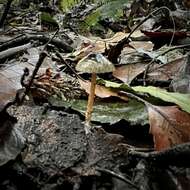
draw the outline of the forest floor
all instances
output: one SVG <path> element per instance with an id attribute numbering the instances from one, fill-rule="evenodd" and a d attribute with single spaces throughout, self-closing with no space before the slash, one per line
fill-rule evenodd
<path id="1" fill-rule="evenodd" d="M 190 119 L 189 97 L 190 89 L 190 60 L 189 56 L 190 42 L 189 10 L 188 1 L 184 1 L 182 4 L 153 1 L 149 3 L 145 1 L 130 1 L 129 5 L 123 7 L 123 15 L 114 20 L 110 17 L 101 19 L 94 24 L 87 27 L 81 24 L 86 22 L 85 18 L 102 6 L 93 3 L 85 4 L 81 2 L 70 8 L 70 12 L 63 14 L 56 6 L 36 5 L 21 8 L 12 2 L 0 5 L 6 10 L 1 15 L 0 54 L 0 190 L 59 190 L 63 189 L 74 190 L 122 190 L 126 189 L 135 190 L 162 190 L 166 189 L 177 190 L 190 190 L 190 145 L 189 141 Z M 95 91 L 96 98 L 92 115 L 90 132 L 86 132 L 85 114 L 90 85 L 90 73 L 85 74 L 76 71 L 76 64 L 82 60 L 95 61 L 102 63 L 110 61 L 114 64 L 115 72 L 99 74 Z"/>

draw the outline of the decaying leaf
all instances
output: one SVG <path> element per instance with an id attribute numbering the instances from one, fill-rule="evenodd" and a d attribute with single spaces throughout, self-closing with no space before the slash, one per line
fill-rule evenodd
<path id="1" fill-rule="evenodd" d="M 76 60 L 79 60 L 84 57 L 90 53 L 104 53 L 106 48 L 108 51 L 111 45 L 112 46 L 117 44 L 117 43 L 129 35 L 129 33 L 117 32 L 113 37 L 105 39 L 97 38 L 97 37 L 92 39 L 81 36 L 80 35 L 81 41 L 83 41 L 75 52 L 71 54 L 71 55 L 75 57 Z M 138 37 L 144 35 L 139 31 L 137 31 L 133 33 L 132 37 Z M 133 45 L 135 46 L 135 42 Z"/>
<path id="2" fill-rule="evenodd" d="M 91 121 L 96 121 L 96 122 L 113 124 L 118 122 L 123 119 L 129 122 L 131 126 L 136 125 L 144 125 L 148 124 L 148 116 L 146 108 L 144 104 L 135 100 L 129 100 L 128 102 L 118 101 L 119 102 L 103 101 L 95 101 L 95 103 L 93 107 L 93 112 Z M 69 101 L 59 101 L 61 100 L 51 98 L 51 104 L 57 106 L 63 106 L 67 108 L 71 107 L 72 109 L 77 111 L 83 115 L 85 115 L 86 110 L 87 100 L 73 99 Z"/>
<path id="3" fill-rule="evenodd" d="M 148 41 L 149 42 L 143 42 L 133 41 L 128 44 L 130 45 L 125 46 L 121 52 L 120 59 L 120 64 L 127 64 L 140 63 L 144 62 L 143 63 L 147 60 L 150 61 L 149 55 L 147 56 L 145 56 L 146 53 L 144 52 L 148 52 L 148 54 L 151 54 L 153 46 L 153 44 L 152 43 Z"/>
<path id="4" fill-rule="evenodd" d="M 150 68 L 150 70 L 147 75 L 148 79 L 153 80 L 166 80 L 173 79 L 177 76 L 179 71 L 185 64 L 187 60 L 187 56 L 186 56 L 179 58 L 173 61 L 167 63 L 163 65 L 154 66 L 156 67 L 154 68 Z"/>
<path id="5" fill-rule="evenodd" d="M 186 93 L 190 93 L 190 57 L 189 53 L 184 62 L 184 63 L 178 71 L 175 77 L 172 81 L 170 85 L 170 89 L 171 87 L 174 92 Z"/>
<path id="6" fill-rule="evenodd" d="M 125 83 L 130 84 L 134 78 L 144 71 L 146 69 L 146 65 L 148 64 L 141 63 L 138 63 L 134 64 L 129 64 L 116 67 L 115 71 L 113 72 L 113 76 L 118 79 L 119 79 Z"/>
<path id="7" fill-rule="evenodd" d="M 111 90 L 103 86 L 97 84 L 95 88 L 95 95 L 101 98 L 107 98 L 112 96 L 120 98 L 126 101 L 128 101 L 128 98 L 126 96 L 122 96 L 118 94 L 118 93 Z M 90 89 L 90 81 L 84 81 L 79 79 L 79 84 L 80 82 L 81 88 L 83 88 L 89 95 Z"/>
<path id="8" fill-rule="evenodd" d="M 151 80 L 152 81 L 161 80 L 165 81 L 175 79 L 175 77 L 179 74 L 179 70 L 181 70 L 181 68 L 185 66 L 185 64 L 187 61 L 187 56 L 185 56 L 175 60 L 162 65 L 158 64 L 154 64 L 149 70 L 147 74 L 147 79 Z M 136 63 L 130 64 L 130 63 L 116 67 L 116 69 L 113 73 L 113 76 L 122 81 L 126 83 L 130 84 L 132 80 L 140 74 L 144 72 L 146 68 L 147 64 L 142 61 L 140 62 L 142 63 Z"/>
<path id="9" fill-rule="evenodd" d="M 143 33 L 147 36 L 153 39 L 158 39 L 162 41 L 167 39 L 171 39 L 174 34 L 174 38 L 176 39 L 180 39 L 180 38 L 182 39 L 186 37 L 187 35 L 187 33 L 183 31 L 178 32 L 177 30 L 177 32 L 171 31 L 160 31 L 162 32 L 156 31 L 157 32 L 153 31 L 154 32 L 150 31 L 144 31 L 142 30 Z"/>
<path id="10" fill-rule="evenodd" d="M 16 93 L 16 92 L 19 88 L 19 85 L 16 84 L 7 77 L 9 76 L 4 76 L 1 72 L 0 75 L 0 112 L 8 102 L 15 97 Z"/>
<path id="11" fill-rule="evenodd" d="M 133 87 L 133 91 L 134 90 L 138 92 L 141 92 L 150 94 L 150 95 L 161 99 L 167 102 L 169 102 L 177 104 L 180 108 L 189 113 L 190 113 L 190 94 L 186 94 L 170 92 L 166 91 L 166 90 L 151 86 L 146 87 L 142 86 L 135 86 L 137 87 Z"/>
<path id="12" fill-rule="evenodd" d="M 94 53 L 101 53 L 105 52 L 105 49 L 110 47 L 108 46 L 116 43 L 122 39 L 126 37 L 127 34 L 126 33 L 118 32 L 111 38 L 105 39 L 97 38 L 91 39 L 81 36 L 79 36 L 82 42 L 76 51 L 74 53 L 70 54 L 75 57 L 75 59 L 79 60 L 84 57 L 88 55 L 88 54 L 93 52 Z"/>
<path id="13" fill-rule="evenodd" d="M 190 114 L 187 113 L 180 110 L 178 107 L 174 106 L 160 107 L 162 106 L 151 106 L 147 105 L 148 109 L 149 120 L 150 126 L 150 132 L 153 136 L 154 138 L 154 142 L 155 150 L 160 151 L 171 147 L 175 145 L 190 141 Z"/>
<path id="14" fill-rule="evenodd" d="M 21 129 L 15 126 L 14 126 L 10 132 L 9 137 L 2 143 L 1 141 L 0 152 L 0 166 L 4 165 L 6 163 L 11 160 L 13 160 L 18 156 L 25 146 L 26 139 L 23 137 L 23 133 L 22 133 Z"/>
<path id="15" fill-rule="evenodd" d="M 150 41 L 133 41 L 128 44 L 133 47 L 135 50 L 142 49 L 148 51 L 152 51 L 154 46 L 154 44 Z"/>

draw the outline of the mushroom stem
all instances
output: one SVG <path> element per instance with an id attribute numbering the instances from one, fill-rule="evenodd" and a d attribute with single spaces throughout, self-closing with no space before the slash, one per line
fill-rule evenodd
<path id="1" fill-rule="evenodd" d="M 96 78 L 96 73 L 92 73 L 91 80 L 90 92 L 88 97 L 88 101 L 87 108 L 85 116 L 85 122 L 88 126 L 90 124 L 92 112 L 93 111 L 93 107 L 95 94 Z"/>

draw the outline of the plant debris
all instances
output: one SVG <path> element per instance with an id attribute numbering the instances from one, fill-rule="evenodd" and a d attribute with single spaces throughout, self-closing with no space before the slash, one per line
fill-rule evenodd
<path id="1" fill-rule="evenodd" d="M 11 190 L 20 190 L 24 189 L 39 190 L 70 189 L 74 190 L 91 189 L 110 189 L 151 190 L 174 189 L 186 190 L 190 189 L 190 177 L 189 165 L 190 97 L 190 57 L 189 53 L 190 47 L 189 0 L 162 1 L 154 0 L 150 1 L 146 0 L 83 1 L 63 0 L 54 1 L 34 0 L 29 1 L 23 0 L 18 1 L 8 0 L 0 2 L 1 11 L 0 16 L 0 61 L 0 189 Z M 88 96 L 96 100 L 91 102 L 85 118 L 85 112 Z M 86 133 L 85 119 L 90 125 L 90 132 Z M 91 72 L 94 80 L 91 82 Z"/>

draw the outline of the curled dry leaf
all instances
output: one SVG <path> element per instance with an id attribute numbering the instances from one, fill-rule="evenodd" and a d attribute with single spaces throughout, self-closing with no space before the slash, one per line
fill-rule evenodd
<path id="1" fill-rule="evenodd" d="M 18 89 L 18 85 L 16 85 L 9 79 L 5 76 L 0 73 L 0 112 L 10 100 L 15 97 L 16 93 L 16 92 L 19 88 Z"/>
<path id="2" fill-rule="evenodd" d="M 148 51 L 152 51 L 154 46 L 154 44 L 150 41 L 133 41 L 128 44 L 133 47 L 135 50 L 140 49 L 142 49 Z"/>
<path id="3" fill-rule="evenodd" d="M 99 38 L 91 39 L 86 38 L 82 37 L 81 36 L 81 40 L 83 40 L 83 42 L 73 54 L 72 52 L 72 56 L 74 56 L 76 60 L 79 60 L 86 56 L 90 53 L 104 53 L 106 48 L 109 48 L 109 46 L 114 44 L 126 37 L 126 33 L 118 32 L 112 38 L 104 39 Z"/>
<path id="4" fill-rule="evenodd" d="M 148 64 L 141 63 L 138 63 L 134 64 L 130 64 L 124 65 L 117 67 L 116 68 L 114 72 L 113 70 L 113 76 L 118 79 L 119 79 L 125 83 L 130 84 L 134 78 L 144 71 L 146 69 L 146 65 Z"/>
<path id="5" fill-rule="evenodd" d="M 117 92 L 110 90 L 110 89 L 100 85 L 96 85 L 95 90 L 95 95 L 101 98 L 107 98 L 112 96 L 120 98 L 123 100 L 128 101 L 128 98 L 126 96 L 122 96 L 117 93 Z M 89 94 L 90 90 L 90 81 L 84 81 L 80 79 L 78 79 L 81 87 L 83 89 Z"/>
<path id="6" fill-rule="evenodd" d="M 175 78 L 179 73 L 180 69 L 184 67 L 186 62 L 187 62 L 187 56 L 183 56 L 183 57 L 177 59 L 173 61 L 169 62 L 166 64 L 161 65 L 157 65 L 153 68 L 151 68 L 147 75 L 148 79 L 153 80 L 164 80 L 175 79 Z"/>
<path id="7" fill-rule="evenodd" d="M 119 32 L 117 32 L 113 37 L 105 39 L 97 38 L 90 39 L 80 36 L 81 40 L 83 40 L 83 42 L 73 54 L 72 52 L 72 56 L 74 56 L 76 60 L 79 60 L 86 56 L 90 53 L 104 53 L 106 48 L 108 51 L 111 45 L 112 46 L 116 44 L 123 39 L 129 35 L 129 33 Z M 134 32 L 132 36 L 133 37 L 139 37 L 144 35 L 138 30 L 139 31 Z"/>
<path id="8" fill-rule="evenodd" d="M 175 145 L 183 143 L 188 142 L 190 141 L 190 114 L 180 110 L 178 107 L 174 106 L 169 106 L 165 107 L 161 106 L 153 106 L 147 105 L 148 109 L 149 120 L 150 126 L 150 133 L 153 135 L 154 141 L 155 150 L 159 151 L 170 148 L 171 147 Z"/>

